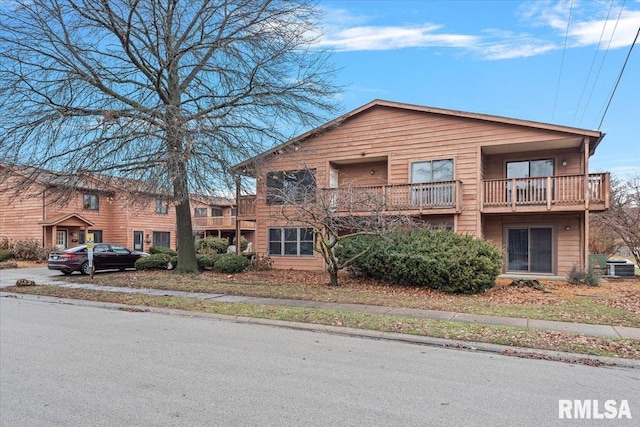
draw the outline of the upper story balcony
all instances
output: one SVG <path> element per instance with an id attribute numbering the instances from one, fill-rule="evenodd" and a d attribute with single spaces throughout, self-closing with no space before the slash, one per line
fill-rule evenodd
<path id="1" fill-rule="evenodd" d="M 583 211 L 587 209 L 594 211 L 601 211 L 609 208 L 610 194 L 610 177 L 608 173 L 599 173 L 586 176 L 582 174 L 578 175 L 553 176 L 534 178 L 496 179 L 483 181 L 481 209 L 485 213 L 532 212 L 565 211 Z"/>
<path id="2" fill-rule="evenodd" d="M 236 226 L 236 216 L 209 216 L 205 217 L 192 217 L 192 225 L 195 230 L 211 230 L 215 229 L 220 230 L 235 230 Z M 241 229 L 254 229 L 255 227 L 253 222 L 240 220 L 240 225 Z"/>
<path id="3" fill-rule="evenodd" d="M 334 209 L 339 212 L 361 213 L 376 210 L 392 213 L 423 214 L 453 214 L 461 212 L 461 182 L 457 180 L 439 182 L 412 184 L 397 184 L 317 189 L 315 203 L 325 203 L 328 208 Z M 242 196 L 238 204 L 238 212 L 240 217 L 244 219 L 255 218 L 255 196 Z"/>

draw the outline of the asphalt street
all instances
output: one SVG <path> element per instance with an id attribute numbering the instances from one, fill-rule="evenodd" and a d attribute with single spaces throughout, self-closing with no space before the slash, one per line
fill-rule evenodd
<path id="1" fill-rule="evenodd" d="M 1 426 L 147 426 L 275 425 L 339 426 L 568 425 L 636 425 L 640 414 L 640 373 L 639 369 L 601 368 L 540 360 L 532 360 L 398 342 L 349 337 L 195 316 L 137 312 L 6 297 L 0 299 L 0 422 Z M 559 399 L 628 400 L 632 420 L 559 420 Z"/>

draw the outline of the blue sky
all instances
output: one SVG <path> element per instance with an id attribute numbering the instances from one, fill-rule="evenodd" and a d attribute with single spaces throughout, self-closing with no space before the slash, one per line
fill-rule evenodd
<path id="1" fill-rule="evenodd" d="M 590 161 L 590 171 L 609 171 L 620 178 L 640 173 L 640 39 L 635 45 L 601 127 L 600 121 L 640 25 L 640 0 L 495 1 L 429 0 L 402 1 L 384 0 L 372 1 L 358 0 L 320 1 L 319 5 L 326 13 L 324 24 L 325 34 L 319 44 L 334 52 L 334 60 L 338 68 L 338 83 L 346 86 L 341 100 L 346 113 L 376 98 L 442 108 L 497 115 L 595 130 L 599 129 L 607 134 Z"/>

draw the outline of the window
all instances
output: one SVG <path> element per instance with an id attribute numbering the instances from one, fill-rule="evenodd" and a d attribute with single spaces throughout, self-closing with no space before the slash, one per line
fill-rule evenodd
<path id="1" fill-rule="evenodd" d="M 207 208 L 194 208 L 194 216 L 197 217 L 206 217 L 207 215 Z"/>
<path id="2" fill-rule="evenodd" d="M 154 231 L 153 234 L 153 246 L 157 246 L 170 247 L 170 232 L 164 232 Z"/>
<path id="3" fill-rule="evenodd" d="M 268 241 L 269 255 L 296 256 L 313 256 L 314 238 L 312 228 L 269 228 L 268 235 Z"/>
<path id="4" fill-rule="evenodd" d="M 269 172 L 267 178 L 267 204 L 303 203 L 304 202 L 315 202 L 316 185 L 315 178 L 315 169 L 278 172 Z"/>
<path id="5" fill-rule="evenodd" d="M 83 194 L 83 209 L 86 210 L 92 210 L 96 211 L 99 210 L 99 196 L 96 194 Z"/>
<path id="6" fill-rule="evenodd" d="M 168 202 L 162 199 L 156 199 L 156 210 L 155 212 L 159 214 L 168 214 L 169 209 Z"/>
<path id="7" fill-rule="evenodd" d="M 453 159 L 444 159 L 442 160 L 433 160 L 416 162 L 411 164 L 411 180 L 412 184 L 422 184 L 413 186 L 412 203 L 420 205 L 424 207 L 447 207 L 453 205 L 454 201 L 453 193 L 454 189 L 453 183 L 448 181 L 453 181 L 454 177 Z"/>
<path id="8" fill-rule="evenodd" d="M 542 203 L 546 202 L 547 196 L 547 177 L 554 175 L 554 163 L 553 159 L 545 159 L 541 160 L 534 160 L 507 162 L 506 167 L 506 179 L 515 179 L 515 198 L 517 202 L 528 203 Z M 512 183 L 508 181 L 506 190 L 507 201 L 511 203 L 512 197 Z"/>
<path id="9" fill-rule="evenodd" d="M 221 208 L 213 207 L 211 209 L 211 215 L 212 217 L 216 217 L 223 216 L 223 211 Z"/>

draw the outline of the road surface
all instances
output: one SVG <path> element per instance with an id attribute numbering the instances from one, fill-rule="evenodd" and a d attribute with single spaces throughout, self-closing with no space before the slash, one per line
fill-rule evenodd
<path id="1" fill-rule="evenodd" d="M 489 354 L 280 328 L 211 318 L 123 311 L 79 304 L 65 304 L 15 298 L 0 298 L 0 425 L 5 426 L 433 426 L 636 425 L 640 417 L 640 373 L 637 369 L 599 368 L 538 360 L 528 360 Z M 599 399 L 601 408 L 604 400 L 628 401 L 632 420 L 559 420 L 559 399 Z"/>

